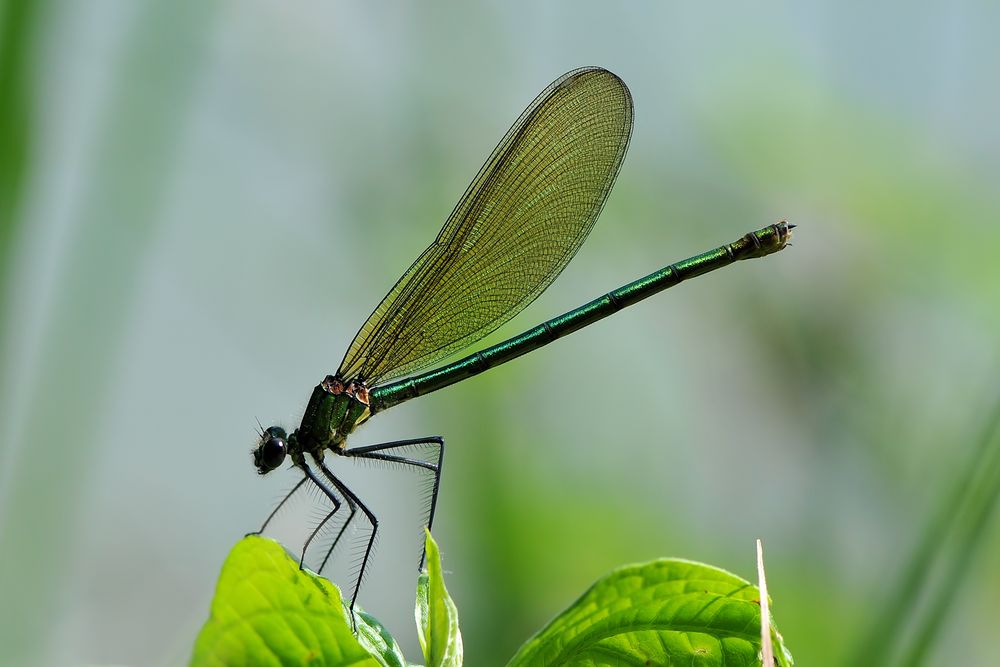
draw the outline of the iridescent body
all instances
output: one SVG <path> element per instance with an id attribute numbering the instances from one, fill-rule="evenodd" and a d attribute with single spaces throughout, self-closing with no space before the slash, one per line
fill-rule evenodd
<path id="1" fill-rule="evenodd" d="M 433 521 L 444 451 L 444 439 L 434 436 L 349 449 L 347 439 L 359 425 L 382 410 L 478 374 L 545 345 L 680 282 L 739 261 L 768 255 L 785 248 L 793 226 L 780 222 L 747 234 L 735 241 L 661 269 L 498 344 L 428 372 L 424 370 L 481 339 L 522 310 L 554 280 L 582 245 L 601 211 L 624 158 L 632 127 L 632 102 L 626 86 L 615 75 L 596 67 L 572 71 L 551 84 L 533 101 L 493 151 L 432 244 L 415 260 L 357 333 L 337 372 L 315 386 L 300 424 L 291 434 L 276 425 L 263 431 L 253 458 L 261 475 L 279 466 L 287 455 L 305 475 L 287 497 L 311 480 L 333 503 L 333 509 L 309 537 L 302 551 L 346 501 L 350 513 L 326 554 L 320 571 L 360 508 L 372 527 L 351 601 L 356 597 L 379 523 L 373 512 L 324 464 L 325 452 L 407 466 L 434 476 L 427 526 Z M 409 454 L 416 447 L 432 450 L 430 461 Z M 281 504 L 261 526 L 263 531 Z"/>

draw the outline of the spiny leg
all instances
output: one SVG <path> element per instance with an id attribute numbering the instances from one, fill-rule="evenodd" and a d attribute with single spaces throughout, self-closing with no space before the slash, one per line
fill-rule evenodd
<path id="1" fill-rule="evenodd" d="M 323 527 L 340 509 L 341 503 L 337 500 L 330 496 L 334 503 L 334 508 L 329 512 L 325 516 L 316 526 L 311 532 L 302 549 L 302 553 L 300 559 L 300 568 L 303 567 L 305 556 L 312 541 L 321 531 Z M 329 556 L 329 551 L 316 572 L 321 573 L 326 563 Z M 353 518 L 353 510 L 351 515 Z"/>
<path id="2" fill-rule="evenodd" d="M 272 511 L 267 517 L 259 530 L 253 532 L 247 533 L 247 536 L 254 535 L 259 535 L 263 533 L 269 523 L 283 506 L 299 489 L 306 481 L 309 477 L 303 477 L 285 496 Z"/>
<path id="3" fill-rule="evenodd" d="M 317 465 L 323 473 L 339 492 L 343 494 L 349 503 L 353 501 L 362 511 L 366 516 L 373 529 L 368 540 L 354 589 L 349 610 L 352 618 L 352 624 L 355 624 L 353 612 L 363 576 L 376 538 L 379 523 L 377 518 L 356 494 L 352 491 L 331 472 L 322 461 L 317 461 Z"/>
<path id="4" fill-rule="evenodd" d="M 323 492 L 334 505 L 333 510 L 329 512 L 310 534 L 303 547 L 300 559 L 300 569 L 304 567 L 304 561 L 307 550 L 311 542 L 330 518 L 332 518 L 340 508 L 342 504 L 340 500 L 315 474 L 308 466 L 303 464 L 300 467 L 304 472 L 306 476 L 303 481 L 308 478 Z M 317 464 L 326 472 L 321 462 Z M 324 558 L 323 565 L 327 562 Z M 321 572 L 323 566 L 321 566 L 319 572 Z"/>
<path id="5" fill-rule="evenodd" d="M 346 450 L 340 453 L 344 456 L 402 464 L 429 470 L 434 473 L 434 479 L 427 525 L 428 532 L 432 530 L 433 522 L 436 509 L 444 456 L 444 439 L 438 435 L 429 437 L 400 440 Z M 383 453 L 387 450 L 403 448 L 423 444 L 435 446 L 437 450 L 436 464 L 416 459 Z M 426 554 L 426 546 L 422 540 L 421 556 L 418 565 L 418 571 L 422 570 Z"/>
<path id="6" fill-rule="evenodd" d="M 350 514 L 337 534 L 327 551 L 318 571 L 322 572 L 336 547 L 344 533 L 355 517 L 357 510 L 357 505 L 348 497 L 344 497 L 347 501 L 350 510 Z"/>

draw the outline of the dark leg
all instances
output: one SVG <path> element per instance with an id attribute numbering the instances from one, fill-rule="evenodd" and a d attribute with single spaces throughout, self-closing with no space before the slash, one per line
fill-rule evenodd
<path id="1" fill-rule="evenodd" d="M 247 536 L 254 535 L 259 535 L 263 533 L 267 526 L 286 502 L 295 494 L 308 478 L 304 476 L 291 490 L 272 511 L 267 517 L 259 530 L 253 532 L 247 533 Z"/>
<path id="2" fill-rule="evenodd" d="M 443 463 L 444 449 L 444 439 L 438 435 L 432 437 L 401 440 L 345 450 L 340 453 L 344 456 L 374 460 L 411 466 L 431 471 L 434 475 L 434 481 L 432 490 L 431 501 L 427 524 L 428 532 L 432 529 L 436 507 Z M 388 450 L 410 447 L 417 445 L 433 445 L 437 450 L 436 463 L 428 462 L 401 456 L 383 453 Z M 418 570 L 422 569 L 425 557 L 425 547 L 422 547 L 421 555 L 418 565 Z"/>
<path id="3" fill-rule="evenodd" d="M 324 518 L 310 534 L 303 547 L 300 559 L 300 570 L 303 566 L 306 552 L 311 542 L 330 518 L 332 518 L 340 508 L 342 503 L 339 499 L 315 474 L 307 465 L 302 465 L 301 468 L 307 477 L 302 480 L 309 479 L 327 496 L 334 506 L 333 510 L 327 514 Z M 321 462 L 317 462 L 321 468 L 325 469 Z M 326 558 L 323 559 L 323 566 L 326 563 Z M 319 571 L 322 572 L 322 564 Z M 353 517 L 353 507 L 351 516 Z"/>
<path id="4" fill-rule="evenodd" d="M 378 519 L 360 499 L 357 495 L 339 480 L 325 465 L 322 461 L 316 461 L 317 465 L 323 473 L 339 492 L 343 494 L 348 503 L 354 502 L 366 516 L 372 527 L 372 531 L 367 544 L 359 571 L 351 600 L 350 609 L 353 625 L 354 619 L 353 612 L 363 576 L 376 538 L 378 527 Z"/>
<path id="5" fill-rule="evenodd" d="M 318 571 L 321 573 L 325 567 L 334 550 L 348 527 L 354 519 L 357 511 L 357 507 L 349 497 L 346 498 L 350 511 L 351 512 L 328 549 Z"/>
<path id="6" fill-rule="evenodd" d="M 328 497 L 334 502 L 334 507 L 312 531 L 306 541 L 302 549 L 300 560 L 300 569 L 303 567 L 305 555 L 312 541 L 315 537 L 322 529 L 325 524 L 337 513 L 342 503 L 332 495 L 328 493 Z M 317 571 L 317 573 L 321 573 L 329 557 L 329 551 Z M 348 520 L 348 524 L 354 513 L 352 508 L 351 516 Z M 344 531 L 342 527 L 341 533 Z M 340 535 L 338 534 L 338 541 Z"/>

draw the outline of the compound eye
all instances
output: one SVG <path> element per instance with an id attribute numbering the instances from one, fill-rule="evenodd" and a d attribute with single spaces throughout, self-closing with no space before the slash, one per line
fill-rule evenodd
<path id="1" fill-rule="evenodd" d="M 279 466 L 282 462 L 286 454 L 287 444 L 283 438 L 277 437 L 273 437 L 264 443 L 262 455 L 262 461 L 267 468 L 273 469 Z"/>
<path id="2" fill-rule="evenodd" d="M 261 443 L 258 452 L 257 466 L 262 473 L 273 470 L 282 464 L 287 452 L 287 443 L 284 438 L 277 436 L 273 436 Z"/>

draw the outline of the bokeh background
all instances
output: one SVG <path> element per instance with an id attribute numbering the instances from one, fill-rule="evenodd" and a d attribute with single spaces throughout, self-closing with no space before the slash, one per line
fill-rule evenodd
<path id="1" fill-rule="evenodd" d="M 590 63 L 610 68 L 629 84 L 637 107 L 632 145 L 614 192 L 591 238 L 555 285 L 492 342 L 656 269 L 783 218 L 800 224 L 793 249 L 686 283 L 503 368 L 382 414 L 354 436 L 355 445 L 426 434 L 444 434 L 448 447 L 436 533 L 462 620 L 468 665 L 500 665 L 536 630 L 612 567 L 662 556 L 686 556 L 754 577 L 754 537 L 764 538 L 775 617 L 800 665 L 847 665 L 954 484 L 1000 391 L 1000 207 L 1000 40 L 1000 8 L 987 2 L 625 3 L 161 2 L 3 2 L 0 70 L 3 300 L 0 465 L 0 640 L 6 665 L 170 665 L 186 663 L 226 553 L 297 479 L 290 471 L 259 479 L 250 463 L 256 421 L 294 426 L 314 384 L 335 368 L 357 327 L 440 225 L 493 146 L 529 101 L 562 72 Z M 384 534 L 360 598 L 420 661 L 412 618 L 419 485 L 403 474 L 336 463 L 384 518 Z M 994 516 L 982 525 L 930 647 L 929 664 L 997 664 L 993 634 L 1000 614 L 1000 535 Z M 349 586 L 349 562 L 326 573 Z"/>

